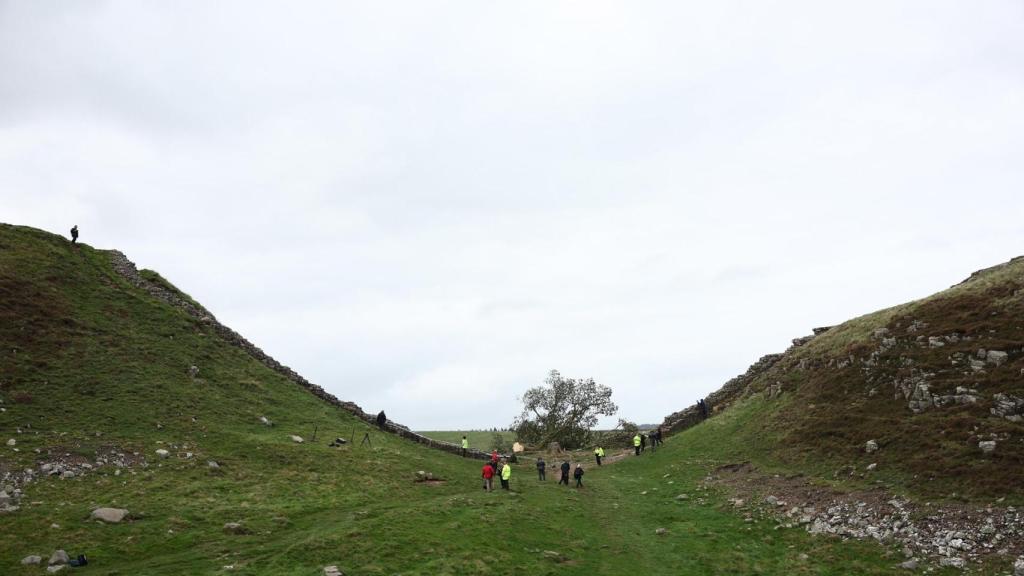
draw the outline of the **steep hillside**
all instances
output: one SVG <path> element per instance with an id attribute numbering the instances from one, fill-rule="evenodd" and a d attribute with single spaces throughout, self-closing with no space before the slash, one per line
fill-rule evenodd
<path id="1" fill-rule="evenodd" d="M 742 431 L 750 436 L 775 440 L 753 457 L 792 464 L 826 477 L 852 476 L 856 479 L 881 479 L 915 494 L 931 497 L 952 496 L 973 499 L 1024 499 L 1024 258 L 975 273 L 964 282 L 928 298 L 869 314 L 832 328 L 815 329 L 816 335 L 798 339 L 786 353 L 764 357 L 746 374 L 733 380 L 708 400 L 718 413 L 740 399 L 759 394 L 769 401 L 766 412 Z M 667 417 L 665 425 L 679 430 L 701 421 L 694 407 Z M 871 474 L 864 474 L 865 466 L 876 463 Z"/>
<path id="2" fill-rule="evenodd" d="M 330 396 L 270 359 L 153 271 L 136 271 L 119 253 L 72 245 L 61 237 L 28 228 L 0 224 L 0 532 L 0 574 L 41 574 L 55 549 L 90 556 L 89 574 L 327 574 L 324 567 L 335 565 L 345 574 L 673 574 L 892 574 L 903 559 L 894 542 L 849 542 L 813 537 L 800 524 L 777 521 L 765 510 L 728 501 L 729 491 L 708 482 L 721 466 L 759 446 L 767 454 L 771 433 L 746 442 L 765 422 L 782 422 L 795 391 L 786 388 L 780 400 L 764 401 L 756 392 L 763 379 L 741 385 L 748 398 L 709 422 L 676 435 L 660 450 L 595 469 L 585 454 L 556 457 L 582 460 L 587 471 L 584 489 L 557 486 L 551 469 L 546 482 L 536 480 L 532 462 L 515 465 L 511 492 L 482 492 L 479 461 L 445 452 L 444 447 L 395 425 L 388 434 L 370 426 L 362 409 Z M 978 569 L 981 574 L 1005 571 L 1006 558 Z M 419 470 L 431 472 L 435 481 L 416 482 Z M 339 436 L 350 441 L 339 448 L 328 443 Z"/>

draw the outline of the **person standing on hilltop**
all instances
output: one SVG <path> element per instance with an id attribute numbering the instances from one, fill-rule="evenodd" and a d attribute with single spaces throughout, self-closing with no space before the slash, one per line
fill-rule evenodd
<path id="1" fill-rule="evenodd" d="M 602 466 L 602 458 L 604 457 L 605 453 L 602 447 L 599 446 L 595 448 L 594 454 L 597 466 Z"/>
<path id="2" fill-rule="evenodd" d="M 462 455 L 464 458 L 467 454 L 467 452 L 469 447 L 469 443 L 466 435 L 463 435 L 461 443 L 462 451 Z"/>
<path id="3" fill-rule="evenodd" d="M 484 490 L 489 491 L 487 492 L 493 491 L 493 479 L 495 472 L 494 468 L 491 466 L 490 462 L 486 462 L 482 469 L 482 476 L 484 483 Z"/>
<path id="4" fill-rule="evenodd" d="M 559 481 L 559 485 L 564 483 L 567 487 L 569 484 L 569 478 L 570 464 L 566 459 L 560 466 L 561 476 Z"/>
<path id="5" fill-rule="evenodd" d="M 501 469 L 501 483 L 502 489 L 506 490 L 510 490 L 509 484 L 512 470 L 509 462 L 505 460 Z"/>
<path id="6" fill-rule="evenodd" d="M 642 441 L 640 432 L 638 431 L 635 435 L 632 440 L 635 451 L 635 456 L 639 456 L 641 452 L 641 443 Z"/>
<path id="7" fill-rule="evenodd" d="M 584 471 L 581 464 L 577 463 L 574 473 L 574 477 L 576 481 L 576 487 L 579 488 L 583 487 L 582 480 L 583 474 L 584 476 Z"/>
<path id="8" fill-rule="evenodd" d="M 70 231 L 70 233 L 72 240 L 72 244 L 76 244 L 79 234 L 78 228 L 77 224 L 75 225 L 74 225 Z"/>
<path id="9" fill-rule="evenodd" d="M 538 457 L 536 462 L 536 466 L 538 474 L 538 481 L 546 481 L 546 463 L 542 457 Z"/>
<path id="10" fill-rule="evenodd" d="M 376 418 L 376 422 L 378 426 L 381 430 L 384 430 L 387 420 L 387 418 L 383 410 L 379 412 Z"/>

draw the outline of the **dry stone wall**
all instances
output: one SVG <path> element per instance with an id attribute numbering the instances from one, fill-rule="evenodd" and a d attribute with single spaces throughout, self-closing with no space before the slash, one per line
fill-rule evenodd
<path id="1" fill-rule="evenodd" d="M 208 310 L 191 301 L 182 294 L 148 280 L 140 275 L 134 263 L 119 251 L 114 250 L 109 253 L 114 271 L 133 286 L 144 291 L 153 297 L 182 311 L 206 325 L 227 342 L 242 349 L 259 362 L 326 402 L 345 410 L 372 425 L 376 425 L 376 416 L 366 412 L 353 402 L 342 401 L 319 386 L 310 382 L 289 367 L 282 364 L 230 328 L 220 323 Z M 435 449 L 462 455 L 461 446 L 428 438 L 412 431 L 408 427 L 389 421 L 385 425 L 388 431 L 407 439 Z M 491 455 L 471 448 L 465 453 L 467 457 L 483 460 L 489 459 Z"/>

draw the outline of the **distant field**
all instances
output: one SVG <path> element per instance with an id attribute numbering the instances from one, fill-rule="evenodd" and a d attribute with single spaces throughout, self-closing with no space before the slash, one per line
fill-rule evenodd
<path id="1" fill-rule="evenodd" d="M 466 435 L 471 447 L 484 450 L 490 450 L 492 447 L 492 438 L 494 433 L 490 431 L 418 431 L 418 433 L 433 439 L 452 443 L 456 444 L 460 444 L 462 436 Z M 515 441 L 515 434 L 512 432 L 498 432 L 510 443 Z"/>

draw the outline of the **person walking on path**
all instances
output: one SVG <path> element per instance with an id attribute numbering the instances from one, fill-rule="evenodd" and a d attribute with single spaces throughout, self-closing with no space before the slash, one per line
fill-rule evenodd
<path id="1" fill-rule="evenodd" d="M 510 490 L 509 483 L 511 475 L 511 464 L 504 460 L 501 470 L 501 485 L 502 489 L 506 490 Z"/>
<path id="2" fill-rule="evenodd" d="M 560 485 L 564 483 L 567 487 L 569 484 L 569 477 L 570 465 L 567 460 L 562 463 L 560 467 L 561 475 L 559 482 Z"/>
<path id="3" fill-rule="evenodd" d="M 635 456 L 639 456 L 641 452 L 641 436 L 638 431 L 633 438 L 633 444 L 635 451 Z"/>
<path id="4" fill-rule="evenodd" d="M 79 234 L 78 228 L 77 224 L 71 228 L 70 233 L 72 240 L 72 244 L 76 244 Z"/>
<path id="5" fill-rule="evenodd" d="M 538 475 L 538 481 L 546 481 L 546 463 L 542 457 L 538 457 L 536 464 Z"/>
<path id="6" fill-rule="evenodd" d="M 642 433 L 640 434 L 641 442 L 641 452 L 645 452 L 647 445 L 647 435 Z"/>
<path id="7" fill-rule="evenodd" d="M 597 466 L 602 466 L 602 459 L 605 455 L 604 451 L 601 446 L 596 447 L 594 452 Z"/>
<path id="8" fill-rule="evenodd" d="M 484 464 L 482 471 L 482 476 L 484 483 L 484 489 L 489 492 L 493 490 L 493 479 L 495 472 L 494 468 L 491 466 L 490 461 Z"/>
<path id="9" fill-rule="evenodd" d="M 584 473 L 581 463 L 577 463 L 576 467 L 573 474 L 576 481 L 576 487 L 578 488 L 583 487 L 582 480 Z"/>
<path id="10" fill-rule="evenodd" d="M 383 410 L 379 412 L 376 418 L 376 422 L 378 426 L 381 430 L 384 430 L 387 420 L 387 418 Z"/>
<path id="11" fill-rule="evenodd" d="M 463 435 L 461 443 L 462 449 L 462 455 L 464 458 L 467 454 L 467 453 L 469 446 L 469 442 L 466 435 Z"/>

